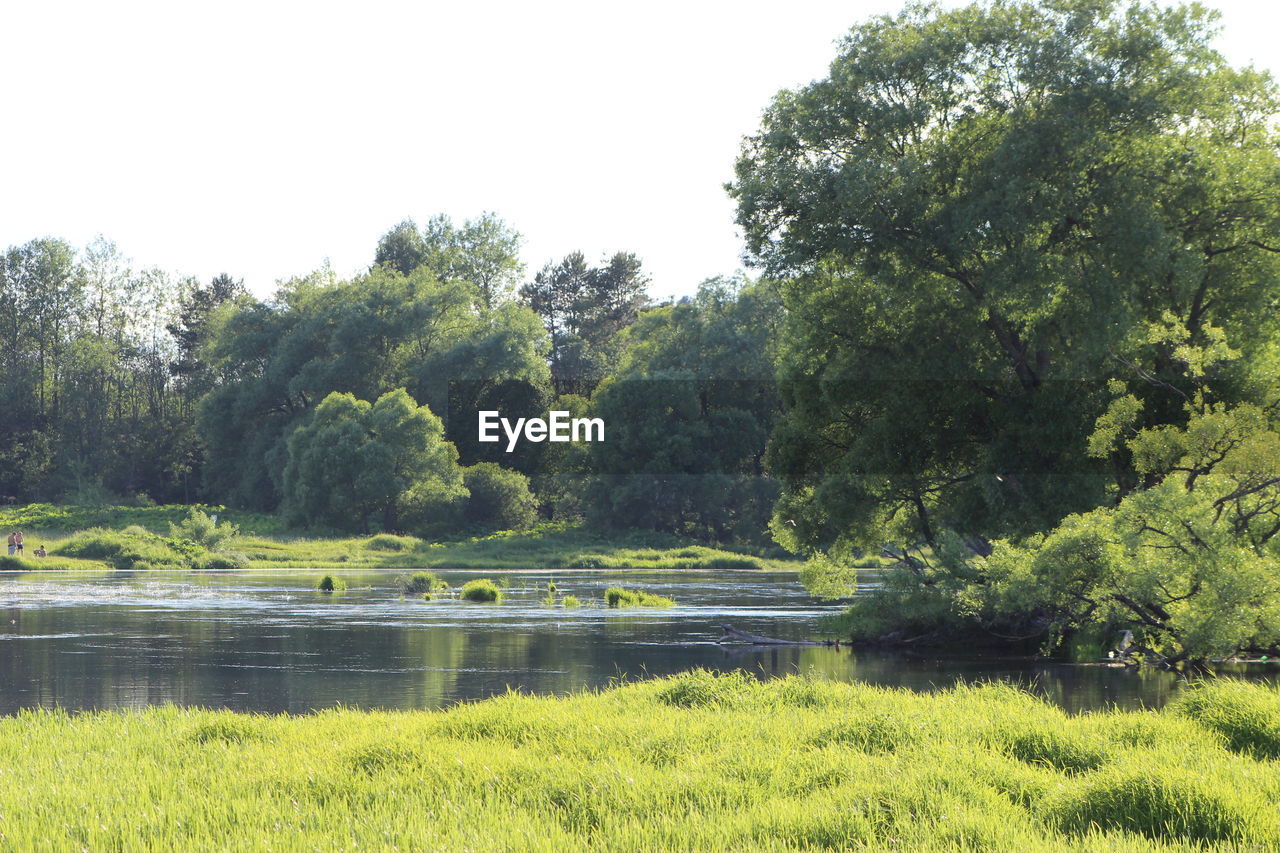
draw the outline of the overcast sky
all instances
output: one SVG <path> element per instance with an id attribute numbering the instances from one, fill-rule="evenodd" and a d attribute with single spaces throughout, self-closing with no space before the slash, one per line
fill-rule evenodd
<path id="1" fill-rule="evenodd" d="M 594 259 L 617 250 L 637 251 L 652 274 L 656 296 L 690 293 L 701 279 L 739 268 L 741 245 L 725 191 L 741 137 L 753 131 L 772 94 L 824 75 L 837 39 L 856 21 L 901 7 L 899 0 L 755 2 L 549 2 L 431 3 L 97 2 L 9 2 L 0 9 L 0 79 L 5 105 L 0 127 L 0 248 L 49 234 L 82 245 L 101 232 L 137 262 L 207 279 L 222 270 L 243 278 L 256 293 L 269 294 L 276 279 L 307 273 L 327 260 L 343 276 L 369 265 L 378 237 L 399 220 L 446 212 L 458 220 L 492 209 L 524 234 L 529 271 L 576 249 Z M 1267 0 L 1220 0 L 1224 30 L 1220 46 L 1232 61 L 1276 69 L 1280 5 Z"/>

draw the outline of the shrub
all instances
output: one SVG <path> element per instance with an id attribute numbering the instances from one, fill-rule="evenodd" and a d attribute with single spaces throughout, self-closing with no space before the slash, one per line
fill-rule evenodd
<path id="1" fill-rule="evenodd" d="M 213 554 L 204 559 L 201 566 L 202 569 L 215 571 L 240 569 L 247 568 L 250 559 L 245 555 L 237 552 L 226 552 L 219 554 Z"/>
<path id="2" fill-rule="evenodd" d="M 1280 758 L 1280 693 L 1276 689 L 1232 680 L 1200 682 L 1188 688 L 1173 706 L 1173 711 L 1222 736 L 1231 750 L 1250 754 L 1261 759 Z"/>
<path id="3" fill-rule="evenodd" d="M 628 590 L 618 587 L 611 587 L 605 591 L 605 599 L 607 606 L 612 608 L 627 607 L 670 607 L 676 603 L 673 599 L 657 595 L 640 590 Z"/>
<path id="4" fill-rule="evenodd" d="M 562 602 L 563 607 L 568 608 L 579 608 L 581 603 L 578 598 L 572 595 L 567 595 L 563 597 Z"/>
<path id="5" fill-rule="evenodd" d="M 485 462 L 463 469 L 464 485 L 470 493 L 464 513 L 465 522 L 500 529 L 522 529 L 531 526 L 536 519 L 537 502 L 530 491 L 528 478 L 521 473 L 505 469 L 494 463 Z"/>
<path id="6" fill-rule="evenodd" d="M 177 524 L 169 523 L 170 538 L 189 540 L 210 551 L 219 551 L 240 533 L 237 526 L 228 522 L 217 523 L 213 518 L 197 508 L 192 508 L 187 517 Z"/>
<path id="7" fill-rule="evenodd" d="M 318 581 L 316 588 L 317 590 L 328 593 L 342 591 L 347 589 L 347 584 L 341 579 L 327 574 Z"/>
<path id="8" fill-rule="evenodd" d="M 417 537 L 388 534 L 380 534 L 372 537 L 366 542 L 365 547 L 370 550 L 390 552 L 401 552 L 415 550 L 422 542 Z"/>
<path id="9" fill-rule="evenodd" d="M 461 590 L 461 597 L 466 600 L 474 602 L 494 602 L 500 600 L 502 596 L 502 592 L 498 585 L 488 579 L 476 579 L 466 583 Z"/>
<path id="10" fill-rule="evenodd" d="M 403 574 L 397 577 L 396 582 L 404 594 L 429 594 L 435 591 L 448 588 L 448 584 L 437 575 L 432 572 L 420 571 L 409 575 Z"/>
<path id="11" fill-rule="evenodd" d="M 574 558 L 566 564 L 565 568 L 584 569 L 597 569 L 606 567 L 605 560 L 602 556 L 586 555 Z"/>
<path id="12" fill-rule="evenodd" d="M 56 548 L 56 553 L 67 556 L 104 561 L 117 570 L 142 570 L 154 568 L 172 569 L 189 568 L 196 564 L 192 560 L 203 557 L 204 550 L 193 543 L 187 546 L 148 533 L 141 535 L 93 528 L 77 534 L 69 540 Z"/>

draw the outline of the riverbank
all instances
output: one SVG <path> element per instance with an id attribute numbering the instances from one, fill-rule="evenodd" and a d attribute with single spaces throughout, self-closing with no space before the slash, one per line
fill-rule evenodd
<path id="1" fill-rule="evenodd" d="M 1209 684 L 1162 713 L 1109 712 L 1071 717 L 1012 687 L 994 685 L 923 694 L 793 678 L 762 683 L 742 675 L 691 674 L 559 699 L 514 694 L 441 712 L 373 713 L 344 710 L 294 718 L 173 709 L 86 714 L 32 713 L 0 721 L 0 847 L 7 849 L 187 849 L 780 850 L 827 848 L 1049 850 L 1173 850 L 1198 845 L 1268 849 L 1280 842 L 1280 826 L 1272 805 L 1280 794 L 1280 695 L 1273 689 L 1227 681 Z"/>
<path id="2" fill-rule="evenodd" d="M 606 537 L 569 524 L 546 524 L 527 530 L 484 533 L 440 541 L 385 534 L 359 537 L 322 535 L 312 531 L 288 531 L 272 516 L 207 507 L 202 508 L 239 527 L 241 536 L 220 546 L 218 554 L 186 553 L 169 540 L 169 525 L 182 522 L 190 507 L 72 507 L 43 504 L 0 509 L 0 530 L 26 530 L 27 554 L 21 561 L 0 555 L 0 569 L 26 571 L 78 570 L 82 571 L 133 570 L 160 567 L 222 570 L 231 568 L 404 569 L 606 569 L 629 568 L 663 570 L 726 569 L 796 571 L 800 562 L 704 544 L 659 533 L 632 531 Z M 31 555 L 38 545 L 45 545 L 51 556 L 39 560 Z"/>

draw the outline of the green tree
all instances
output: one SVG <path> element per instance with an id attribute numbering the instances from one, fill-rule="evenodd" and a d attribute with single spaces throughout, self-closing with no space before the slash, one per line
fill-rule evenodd
<path id="1" fill-rule="evenodd" d="M 418 406 L 403 388 L 381 395 L 372 405 L 349 394 L 330 393 L 316 408 L 306 423 L 293 430 L 288 439 L 288 462 L 284 469 L 285 515 L 294 523 L 368 532 L 371 520 L 377 518 L 385 530 L 396 531 L 400 506 L 413 491 L 457 493 L 462 475 L 453 446 L 444 440 L 442 423 L 424 406 Z"/>
<path id="2" fill-rule="evenodd" d="M 1090 457 L 1087 438 L 1110 403 L 1107 379 L 1119 380 L 1143 403 L 1139 427 L 1188 423 L 1180 399 L 1191 392 L 1173 337 L 1153 341 L 1149 331 L 1169 314 L 1192 346 L 1206 346 L 1215 327 L 1245 354 L 1260 353 L 1276 333 L 1280 249 L 1275 87 L 1264 73 L 1230 68 L 1209 45 L 1214 16 L 1198 6 L 1171 8 L 1097 0 L 978 4 L 946 12 L 923 5 L 858 26 L 847 36 L 827 78 L 775 98 L 759 133 L 746 141 L 731 190 L 754 259 L 780 280 L 789 318 L 782 361 L 785 414 L 771 445 L 770 462 L 787 487 L 776 516 L 777 535 L 792 548 L 878 548 L 887 541 L 909 563 L 953 534 L 981 554 L 990 549 L 984 537 L 1018 537 L 1048 530 L 1064 516 L 1117 500 L 1144 484 L 1123 445 L 1105 459 Z M 1252 392 L 1225 374 L 1216 386 L 1220 402 L 1245 402 Z M 1243 363 L 1222 368 L 1242 377 Z"/>
<path id="3" fill-rule="evenodd" d="M 757 540 L 763 532 L 779 488 L 762 464 L 766 441 L 780 406 L 773 381 L 776 332 L 783 311 L 771 285 L 718 279 L 702 283 L 694 298 L 646 312 L 619 336 L 621 351 L 618 370 L 596 391 L 592 411 L 608 425 L 607 441 L 590 446 L 593 475 L 584 501 L 590 521 L 616 527 L 650 528 L 719 540 Z"/>
<path id="4" fill-rule="evenodd" d="M 551 338 L 551 375 L 559 393 L 588 393 L 614 366 L 620 348 L 615 336 L 634 321 L 647 302 L 648 278 L 638 257 L 631 253 L 618 252 L 599 267 L 589 267 L 582 252 L 574 252 L 555 264 L 547 264 L 521 291 L 522 298 L 542 319 Z"/>
<path id="5" fill-rule="evenodd" d="M 421 230 L 411 218 L 397 224 L 380 239 L 375 255 L 375 265 L 386 264 L 407 277 L 420 266 L 426 266 L 442 281 L 463 281 L 473 285 L 484 308 L 490 309 L 510 300 L 526 268 L 518 256 L 524 237 L 493 213 L 487 212 L 456 227 L 448 216 L 441 214 L 434 217 Z"/>
<path id="6" fill-rule="evenodd" d="M 469 494 L 462 519 L 470 524 L 499 529 L 522 529 L 531 525 L 537 518 L 537 501 L 529 490 L 529 479 L 519 472 L 510 470 L 490 462 L 482 462 L 463 470 L 464 484 Z"/>

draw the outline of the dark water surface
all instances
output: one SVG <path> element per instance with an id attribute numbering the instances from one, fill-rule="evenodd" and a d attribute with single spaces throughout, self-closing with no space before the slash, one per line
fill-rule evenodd
<path id="1" fill-rule="evenodd" d="M 477 575 L 506 579 L 511 588 L 502 604 L 403 599 L 395 582 L 398 572 L 342 573 L 352 588 L 332 597 L 311 590 L 322 571 L 80 576 L 73 574 L 0 574 L 0 715 L 28 708 L 116 709 L 168 703 L 264 712 L 303 712 L 340 705 L 364 708 L 432 708 L 516 689 L 537 693 L 565 693 L 628 678 L 670 674 L 696 667 L 743 670 L 765 677 L 795 673 L 927 690 L 966 680 L 1002 678 L 1024 683 L 1072 712 L 1104 707 L 1159 707 L 1178 691 L 1179 676 L 1165 672 L 974 658 L 916 658 L 884 653 L 820 647 L 751 647 L 718 645 L 719 624 L 728 623 L 749 633 L 785 638 L 809 637 L 819 618 L 840 608 L 809 598 L 793 574 L 724 571 L 689 573 L 585 572 L 442 572 L 456 586 Z M 599 600 L 612 584 L 644 589 L 675 598 L 679 606 L 662 610 L 609 610 Z M 549 608 L 539 602 L 553 577 L 561 592 L 583 599 L 580 609 Z M 1222 671 L 1247 677 L 1276 678 L 1280 671 L 1270 665 L 1224 667 Z"/>

